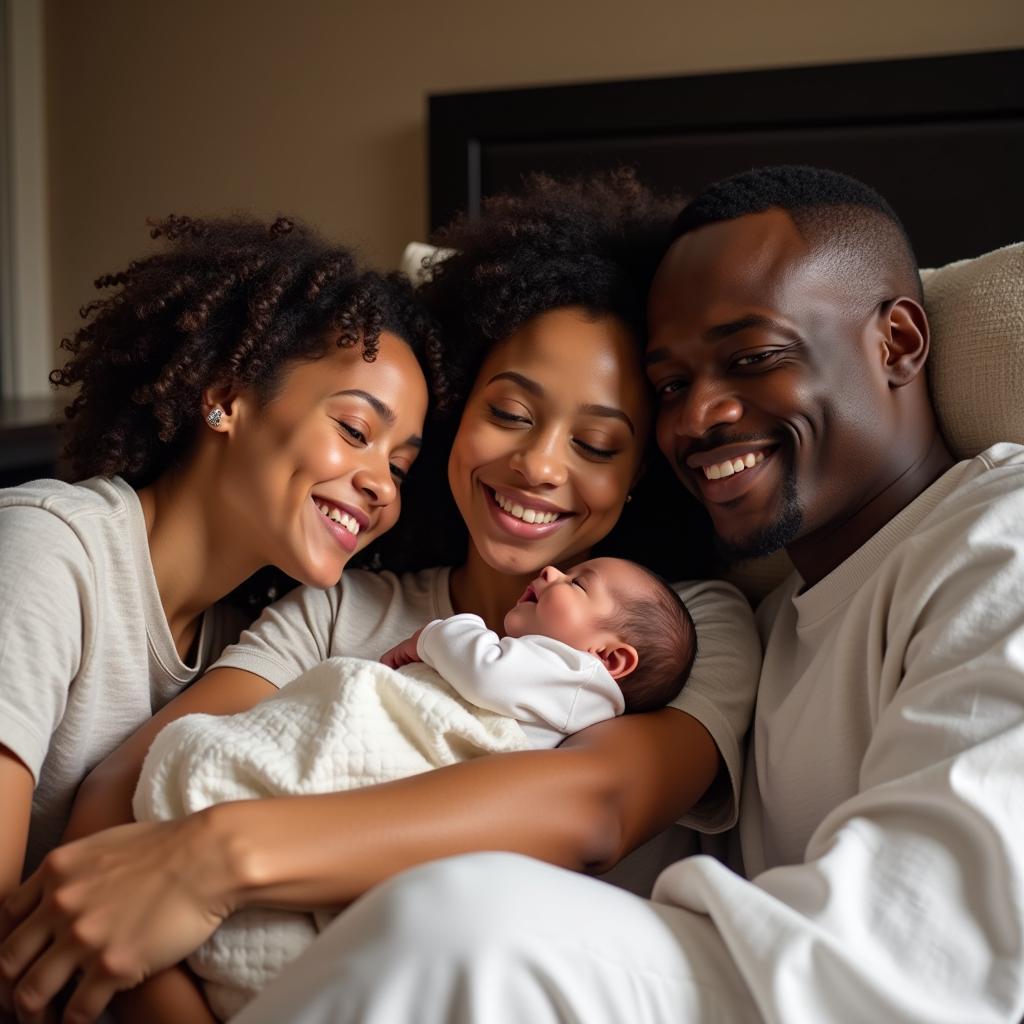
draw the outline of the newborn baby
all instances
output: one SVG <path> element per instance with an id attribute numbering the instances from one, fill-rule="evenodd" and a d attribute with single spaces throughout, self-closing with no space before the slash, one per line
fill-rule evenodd
<path id="1" fill-rule="evenodd" d="M 689 615 L 675 591 L 647 569 L 622 559 L 600 557 L 563 572 L 548 565 L 504 618 L 504 638 L 489 630 L 477 614 L 461 614 L 433 621 L 385 654 L 380 661 L 395 669 L 420 660 L 433 668 L 470 703 L 516 719 L 534 747 L 555 746 L 567 735 L 622 712 L 640 712 L 662 707 L 679 693 L 695 657 L 695 631 Z"/>
<path id="2" fill-rule="evenodd" d="M 649 571 L 622 559 L 602 558 L 581 563 L 564 573 L 549 566 L 530 585 L 504 619 L 505 638 L 487 629 L 478 616 L 462 614 L 430 623 L 375 662 L 338 656 L 317 665 L 250 710 L 233 716 L 187 715 L 170 724 L 156 737 L 143 766 L 133 805 L 137 820 L 171 820 L 231 800 L 330 792 L 388 781 L 487 753 L 557 745 L 566 735 L 626 711 L 643 711 L 664 705 L 679 692 L 695 657 L 695 629 L 676 592 Z M 249 909 L 231 916 L 189 960 L 217 1017 L 223 1020 L 235 1014 L 312 941 L 333 915 Z"/>

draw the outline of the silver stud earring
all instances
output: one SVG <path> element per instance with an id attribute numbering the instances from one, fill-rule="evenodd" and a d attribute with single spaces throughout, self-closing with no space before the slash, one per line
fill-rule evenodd
<path id="1" fill-rule="evenodd" d="M 223 410 L 219 407 L 214 407 L 207 415 L 205 418 L 209 426 L 215 429 L 219 427 L 223 418 Z"/>
<path id="2" fill-rule="evenodd" d="M 625 500 L 626 503 L 630 503 L 633 499 L 633 497 L 632 493 L 628 493 Z"/>

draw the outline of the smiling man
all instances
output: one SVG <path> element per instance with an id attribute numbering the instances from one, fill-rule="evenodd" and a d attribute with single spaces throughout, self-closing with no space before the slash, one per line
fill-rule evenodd
<path id="1" fill-rule="evenodd" d="M 928 349 L 928 327 L 914 255 L 897 217 L 878 194 L 844 175 L 787 166 L 750 172 L 711 187 L 683 212 L 650 296 L 649 374 L 659 396 L 658 442 L 680 478 L 708 509 L 723 547 L 740 556 L 763 555 L 785 545 L 797 571 L 757 612 L 765 654 L 748 758 L 738 839 L 749 884 L 698 862 L 673 865 L 660 879 L 654 897 L 709 912 L 764 1017 L 799 1020 L 1019 1020 L 1024 1007 L 1024 906 L 1024 806 L 1018 772 L 1024 753 L 1024 452 L 1004 443 L 955 466 L 939 432 L 923 372 Z"/>
<path id="2" fill-rule="evenodd" d="M 658 395 L 657 441 L 681 479 L 707 508 L 724 549 L 746 557 L 786 547 L 797 571 L 757 610 L 765 657 L 748 754 L 739 825 L 728 865 L 708 856 L 691 856 L 664 869 L 649 902 L 578 875 L 509 854 L 478 854 L 419 867 L 363 898 L 328 948 L 290 973 L 291 984 L 238 1024 L 272 1020 L 275 1006 L 295 1021 L 430 1022 L 832 1022 L 1020 1022 L 1024 1007 L 1024 448 L 1007 443 L 955 464 L 939 432 L 924 376 L 929 334 L 914 255 L 896 215 L 876 193 L 845 175 L 786 166 L 754 171 L 712 186 L 684 210 L 651 292 L 648 373 Z"/>
<path id="3" fill-rule="evenodd" d="M 928 349 L 928 329 L 914 256 L 900 223 L 883 199 L 850 178 L 807 168 L 778 168 L 748 174 L 711 189 L 685 210 L 677 225 L 677 240 L 662 263 L 650 297 L 649 373 L 659 397 L 658 442 L 682 480 L 707 507 L 725 550 L 741 557 L 760 556 L 786 545 L 806 584 L 815 584 L 953 464 L 937 427 L 922 369 Z"/>

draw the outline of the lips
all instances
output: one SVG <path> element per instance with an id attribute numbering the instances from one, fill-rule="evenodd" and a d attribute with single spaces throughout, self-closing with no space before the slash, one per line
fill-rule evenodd
<path id="1" fill-rule="evenodd" d="M 756 448 L 748 445 L 716 449 L 690 456 L 686 460 L 687 474 L 695 483 L 697 491 L 706 503 L 721 504 L 737 500 L 754 488 L 771 472 L 778 446 Z"/>
<path id="2" fill-rule="evenodd" d="M 498 491 L 489 485 L 481 484 L 487 506 L 495 523 L 509 536 L 525 540 L 534 540 L 546 537 L 560 529 L 575 514 L 561 509 L 549 502 L 513 492 Z M 529 512 L 534 514 L 532 523 L 524 515 Z"/>
<path id="3" fill-rule="evenodd" d="M 313 494 L 311 498 L 316 513 L 320 521 L 331 536 L 346 552 L 351 553 L 358 547 L 359 537 L 369 526 L 369 517 L 360 509 Z"/>

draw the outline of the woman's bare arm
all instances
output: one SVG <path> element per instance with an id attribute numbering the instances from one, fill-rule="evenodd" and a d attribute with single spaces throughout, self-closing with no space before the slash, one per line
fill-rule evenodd
<path id="1" fill-rule="evenodd" d="M 578 871 L 601 872 L 692 808 L 714 779 L 720 765 L 717 749 L 707 730 L 690 715 L 669 708 L 655 713 L 614 719 L 577 734 L 557 749 L 485 757 L 394 782 L 339 794 L 225 804 L 211 810 L 214 833 L 235 836 L 238 877 L 232 904 L 317 907 L 346 904 L 382 880 L 424 861 L 471 851 L 497 849 L 518 852 Z"/>
<path id="2" fill-rule="evenodd" d="M 5 746 L 0 745 L 0 792 L 3 796 L 3 809 L 0 821 L 0 902 L 19 885 L 23 868 L 30 819 L 34 782 L 31 772 L 25 764 Z"/>
<path id="3" fill-rule="evenodd" d="M 600 723 L 557 749 L 488 756 L 391 783 L 348 792 L 222 804 L 177 822 L 124 825 L 58 848 L 9 901 L 0 919 L 0 959 L 42 1007 L 80 970 L 83 976 L 68 1007 L 96 1016 L 117 990 L 133 987 L 154 972 L 178 962 L 200 945 L 229 913 L 246 906 L 341 907 L 394 873 L 428 860 L 469 851 L 500 849 L 519 852 L 577 870 L 602 871 L 692 807 L 714 779 L 720 762 L 716 746 L 703 726 L 682 711 L 667 710 Z"/>
<path id="4" fill-rule="evenodd" d="M 157 733 L 172 721 L 188 713 L 229 714 L 243 711 L 276 692 L 276 688 L 260 677 L 240 670 L 224 669 L 211 671 L 158 713 L 89 774 L 80 787 L 64 837 L 65 843 L 132 821 L 131 801 L 145 755 Z M 31 775 L 22 763 L 0 748 L 0 789 L 5 795 L 4 837 L 0 842 L 0 901 L 16 888 L 20 879 L 32 792 Z M 207 1020 L 208 1012 L 191 979 L 177 968 L 171 968 L 120 1000 L 114 1011 L 118 1020 L 159 1019 Z M 6 987 L 6 970 L 0 966 L 0 996 Z M 20 827 L 10 817 L 23 809 L 24 821 Z M 0 910 L 0 930 L 5 926 L 5 914 Z"/>

